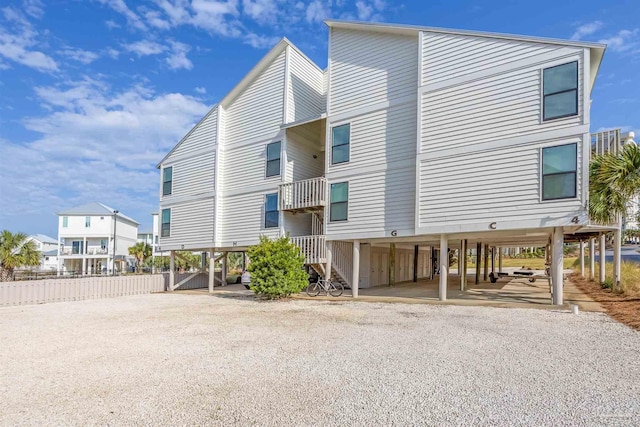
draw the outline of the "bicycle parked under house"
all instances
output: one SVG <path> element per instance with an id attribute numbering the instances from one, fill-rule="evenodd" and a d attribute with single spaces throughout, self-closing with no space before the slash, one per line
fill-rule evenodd
<path id="1" fill-rule="evenodd" d="M 319 295 L 323 291 L 328 295 L 335 297 L 339 297 L 344 292 L 344 286 L 339 282 L 335 282 L 330 279 L 323 279 L 319 278 L 316 282 L 309 284 L 306 290 L 307 295 L 314 297 Z"/>

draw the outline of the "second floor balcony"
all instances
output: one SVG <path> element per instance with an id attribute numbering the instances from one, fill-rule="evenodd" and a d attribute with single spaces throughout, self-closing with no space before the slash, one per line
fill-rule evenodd
<path id="1" fill-rule="evenodd" d="M 319 210 L 327 205 L 327 185 L 326 178 L 322 177 L 314 178 L 286 183 L 280 185 L 279 194 L 279 209 L 285 211 L 310 212 Z"/>

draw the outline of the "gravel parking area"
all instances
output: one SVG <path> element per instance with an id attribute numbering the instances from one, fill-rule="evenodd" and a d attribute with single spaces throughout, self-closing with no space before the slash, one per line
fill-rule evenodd
<path id="1" fill-rule="evenodd" d="M 640 421 L 640 334 L 600 313 L 582 313 L 577 316 L 561 311 L 445 306 L 306 301 L 260 302 L 250 299 L 177 294 L 160 294 L 0 309 L 0 393 L 2 398 L 0 425 L 398 425 L 638 425 Z"/>

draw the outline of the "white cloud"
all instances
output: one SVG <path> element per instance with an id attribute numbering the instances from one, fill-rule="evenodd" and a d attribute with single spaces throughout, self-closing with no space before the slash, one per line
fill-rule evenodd
<path id="1" fill-rule="evenodd" d="M 0 169 L 3 197 L 22 201 L 2 208 L 3 217 L 54 211 L 83 201 L 96 199 L 118 207 L 131 214 L 138 208 L 147 213 L 149 209 L 149 195 L 157 193 L 158 183 L 155 165 L 210 108 L 196 98 L 178 93 L 155 93 L 146 87 L 136 86 L 114 93 L 102 82 L 87 78 L 57 86 L 36 87 L 36 96 L 53 110 L 49 114 L 24 120 L 24 127 L 41 135 L 31 142 L 0 141 L 0 158 L 12 158 Z"/>
<path id="2" fill-rule="evenodd" d="M 640 27 L 632 30 L 621 30 L 615 35 L 609 38 L 600 40 L 600 42 L 608 45 L 608 48 L 616 52 L 624 52 L 633 51 L 633 53 L 637 53 L 636 49 L 640 47 Z"/>
<path id="3" fill-rule="evenodd" d="M 193 90 L 196 90 L 194 91 L 200 94 L 206 94 L 206 88 L 202 87 L 197 87 Z"/>
<path id="4" fill-rule="evenodd" d="M 41 0 L 23 0 L 23 9 L 25 13 L 32 17 L 37 19 L 41 18 L 44 14 L 44 5 Z"/>
<path id="5" fill-rule="evenodd" d="M 276 4 L 276 0 L 243 0 L 242 3 L 243 9 L 243 13 L 259 23 L 268 23 L 273 22 L 276 20 L 278 13 L 278 5 Z"/>
<path id="6" fill-rule="evenodd" d="M 127 6 L 124 0 L 97 0 L 101 3 L 109 7 L 115 11 L 121 14 L 126 18 L 128 23 L 135 28 L 141 30 L 146 30 L 146 25 L 142 21 L 140 17 Z"/>
<path id="7" fill-rule="evenodd" d="M 120 53 L 121 52 L 116 49 L 110 47 L 106 49 L 105 49 L 104 53 L 113 59 L 118 59 Z"/>
<path id="8" fill-rule="evenodd" d="M 600 21 L 594 21 L 589 23 L 584 24 L 577 27 L 575 32 L 571 37 L 572 40 L 580 40 L 586 36 L 592 35 L 598 31 L 603 27 L 603 23 Z"/>
<path id="9" fill-rule="evenodd" d="M 161 12 L 152 10 L 147 10 L 144 15 L 148 23 L 152 26 L 159 29 L 165 30 L 170 29 L 172 25 L 169 21 L 162 19 Z"/>
<path id="10" fill-rule="evenodd" d="M 188 59 L 186 55 L 190 51 L 191 47 L 189 45 L 179 42 L 171 41 L 172 50 L 168 57 L 165 59 L 170 69 L 175 70 L 181 69 L 185 69 L 189 70 L 193 68 L 193 63 Z"/>
<path id="11" fill-rule="evenodd" d="M 258 49 L 264 49 L 273 47 L 280 39 L 280 37 L 261 36 L 254 33 L 248 33 L 244 38 L 244 43 Z"/>
<path id="12" fill-rule="evenodd" d="M 144 56 L 155 55 L 163 52 L 168 48 L 156 42 L 148 40 L 142 40 L 140 41 L 128 44 L 123 44 L 122 47 L 128 51 L 137 54 L 139 57 Z"/>
<path id="13" fill-rule="evenodd" d="M 111 30 L 122 27 L 119 24 L 112 20 L 108 20 L 106 21 L 105 22 L 106 27 L 109 29 Z"/>
<path id="14" fill-rule="evenodd" d="M 372 2 L 368 2 L 364 0 L 358 0 L 356 3 L 357 15 L 359 20 L 364 21 L 379 21 L 383 19 L 381 12 L 385 9 L 386 5 L 384 1 L 378 0 L 373 0 Z"/>
<path id="15" fill-rule="evenodd" d="M 58 66 L 55 60 L 37 49 L 39 33 L 33 29 L 26 17 L 18 10 L 10 8 L 3 8 L 2 11 L 7 24 L 5 25 L 0 25 L 0 56 L 25 66 L 41 71 L 58 71 Z"/>
<path id="16" fill-rule="evenodd" d="M 73 60 L 77 61 L 84 64 L 89 64 L 99 58 L 99 55 L 93 52 L 77 48 L 72 48 L 68 47 L 58 52 L 61 54 L 68 57 Z"/>
<path id="17" fill-rule="evenodd" d="M 330 12 L 328 8 L 323 1 L 319 0 L 315 0 L 308 4 L 306 11 L 306 21 L 309 23 L 320 23 L 326 19 L 330 16 Z"/>

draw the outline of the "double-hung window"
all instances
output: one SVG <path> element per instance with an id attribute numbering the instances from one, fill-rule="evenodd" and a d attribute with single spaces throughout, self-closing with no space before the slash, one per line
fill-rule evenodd
<path id="1" fill-rule="evenodd" d="M 163 196 L 170 195 L 172 194 L 172 167 L 165 167 L 163 170 L 163 188 L 162 192 Z"/>
<path id="2" fill-rule="evenodd" d="M 91 227 L 91 218 L 90 216 L 86 216 L 85 219 L 85 227 L 87 228 Z"/>
<path id="3" fill-rule="evenodd" d="M 346 124 L 332 128 L 332 164 L 335 164 L 349 162 L 350 156 L 350 124 Z"/>
<path id="4" fill-rule="evenodd" d="M 266 173 L 266 177 L 276 176 L 280 175 L 281 153 L 281 142 L 275 142 L 267 145 L 267 154 Z"/>
<path id="5" fill-rule="evenodd" d="M 346 221 L 348 218 L 348 182 L 344 182 L 340 183 L 331 184 L 330 199 L 330 221 Z"/>
<path id="6" fill-rule="evenodd" d="M 163 209 L 161 215 L 161 237 L 169 237 L 170 235 L 171 213 L 171 209 Z"/>
<path id="7" fill-rule="evenodd" d="M 62 226 L 63 228 L 67 228 L 68 226 L 68 216 L 63 216 L 62 219 Z"/>
<path id="8" fill-rule="evenodd" d="M 574 116 L 578 114 L 578 61 L 547 68 L 543 70 L 543 120 L 550 120 L 565 117 Z"/>
<path id="9" fill-rule="evenodd" d="M 576 180 L 577 174 L 577 144 L 568 144 L 551 147 L 542 148 L 542 200 L 552 200 L 574 198 L 577 196 L 577 184 Z"/>
<path id="10" fill-rule="evenodd" d="M 279 226 L 278 198 L 277 192 L 272 194 L 267 194 L 265 198 L 265 219 L 264 228 L 274 228 Z"/>

